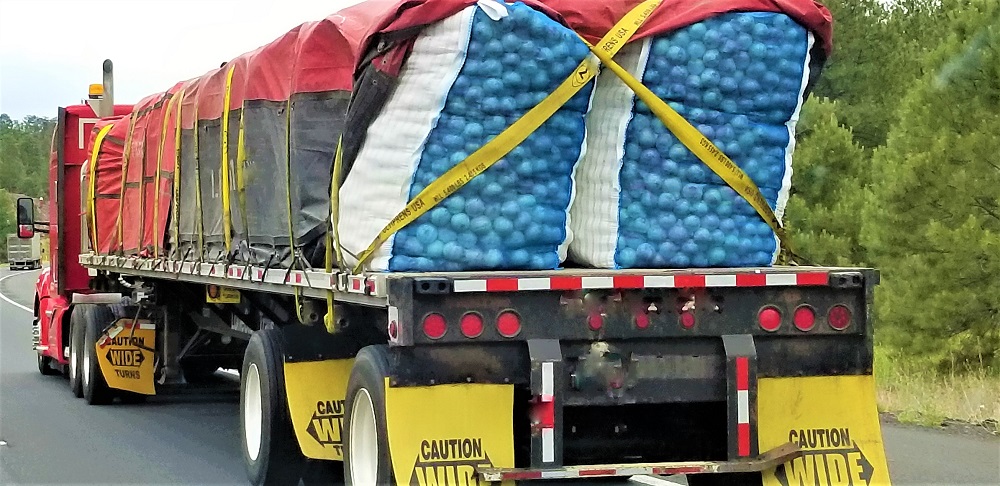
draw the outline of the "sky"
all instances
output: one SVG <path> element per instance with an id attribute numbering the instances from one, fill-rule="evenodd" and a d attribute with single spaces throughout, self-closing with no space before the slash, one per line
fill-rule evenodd
<path id="1" fill-rule="evenodd" d="M 268 43 L 303 22 L 322 19 L 360 0 L 0 0 L 0 112 L 19 120 L 28 115 L 55 117 L 58 107 L 80 103 L 86 97 L 89 84 L 101 82 L 101 67 L 105 58 L 114 62 L 116 103 L 133 103 L 150 94 L 166 90 L 176 83 L 202 74 L 239 55 Z"/>

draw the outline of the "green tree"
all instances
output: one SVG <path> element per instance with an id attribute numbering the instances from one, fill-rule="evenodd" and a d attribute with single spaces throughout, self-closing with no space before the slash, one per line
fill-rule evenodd
<path id="1" fill-rule="evenodd" d="M 1000 366 L 1000 263 L 1000 164 L 996 160 L 1000 144 L 1000 52 L 1000 4 L 985 0 L 971 4 L 953 19 L 952 33 L 927 59 L 928 74 L 919 79 L 902 102 L 898 124 L 891 130 L 886 147 L 875 152 L 871 183 L 863 213 L 862 240 L 885 275 L 876 300 L 880 325 L 877 336 L 883 342 L 924 358 L 936 365 L 989 363 Z"/>
<path id="2" fill-rule="evenodd" d="M 13 120 L 4 113 L 0 118 L 0 187 L 12 193 L 25 194 L 35 197 L 42 197 L 47 194 L 48 184 L 48 165 L 51 140 L 55 125 L 55 120 L 27 115 L 23 120 Z"/>
<path id="3" fill-rule="evenodd" d="M 834 265 L 856 265 L 866 262 L 865 252 L 859 241 L 861 223 L 858 217 L 863 203 L 863 188 L 870 175 L 866 152 L 853 141 L 851 130 L 840 123 L 837 116 L 837 103 L 813 97 L 805 104 L 799 124 L 792 183 L 792 193 L 784 216 L 795 251 L 815 264 Z"/>
<path id="4" fill-rule="evenodd" d="M 936 48 L 947 34 L 951 18 L 972 0 L 838 0 L 825 3 L 831 11 L 834 21 L 834 48 L 815 90 L 817 95 L 839 101 L 838 110 L 841 121 L 852 128 L 855 140 L 868 149 L 884 144 L 890 127 L 896 119 L 898 100 L 904 96 L 909 86 L 924 73 L 921 60 L 929 50 Z"/>
<path id="5" fill-rule="evenodd" d="M 0 257 L 3 261 L 7 261 L 7 256 L 6 247 L 7 243 L 6 239 L 8 234 L 13 234 L 15 231 L 15 220 L 14 201 L 6 191 L 0 188 Z"/>

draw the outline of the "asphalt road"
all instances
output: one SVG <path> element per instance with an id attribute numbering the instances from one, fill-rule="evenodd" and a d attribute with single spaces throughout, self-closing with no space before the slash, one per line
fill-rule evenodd
<path id="1" fill-rule="evenodd" d="M 20 306 L 31 307 L 35 272 L 13 273 L 0 267 L 0 303 L 0 485 L 33 484 L 246 484 L 239 450 L 237 401 L 235 396 L 207 400 L 203 397 L 156 398 L 145 404 L 92 407 L 72 397 L 66 381 L 59 376 L 43 377 L 38 373 L 30 343 L 31 315 Z M 893 484 L 910 485 L 1000 485 L 1000 439 L 884 424 L 883 431 Z"/>

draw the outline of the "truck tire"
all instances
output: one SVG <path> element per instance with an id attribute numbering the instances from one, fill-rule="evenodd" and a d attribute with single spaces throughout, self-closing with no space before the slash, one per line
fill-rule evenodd
<path id="1" fill-rule="evenodd" d="M 83 398 L 83 393 L 81 376 L 82 362 L 82 345 L 84 338 L 84 334 L 86 327 L 86 320 L 87 308 L 91 306 L 85 304 L 75 306 L 71 309 L 70 326 L 70 353 L 68 366 L 69 370 L 69 380 L 70 388 L 75 397 L 79 398 Z"/>
<path id="2" fill-rule="evenodd" d="M 385 378 L 389 376 L 388 349 L 386 345 L 367 346 L 357 354 L 348 384 L 346 398 L 346 410 L 344 424 L 344 464 L 346 485 L 353 486 L 394 484 L 391 456 L 388 443 L 385 410 Z"/>
<path id="3" fill-rule="evenodd" d="M 265 329 L 253 334 L 245 352 L 241 373 L 240 412 L 242 454 L 249 481 L 252 485 L 296 484 L 305 464 L 305 459 L 298 447 L 287 410 L 283 376 L 283 339 L 278 329 Z"/>
<path id="4" fill-rule="evenodd" d="M 51 358 L 45 356 L 40 353 L 37 353 L 37 361 L 39 372 L 43 375 L 48 376 L 57 374 L 58 372 L 51 367 Z"/>
<path id="5" fill-rule="evenodd" d="M 115 315 L 109 306 L 102 305 L 88 305 L 85 312 L 86 322 L 82 351 L 83 357 L 81 368 L 83 395 L 89 405 L 103 405 L 110 404 L 113 400 L 115 395 L 108 385 L 100 369 L 95 345 L 102 331 L 115 320 Z"/>

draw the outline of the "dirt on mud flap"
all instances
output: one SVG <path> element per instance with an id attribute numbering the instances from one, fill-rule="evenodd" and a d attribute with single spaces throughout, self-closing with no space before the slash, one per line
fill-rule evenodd
<path id="1" fill-rule="evenodd" d="M 156 325 L 150 321 L 122 318 L 110 326 L 100 337 L 95 345 L 101 372 L 110 388 L 148 395 L 155 395 L 154 374 L 154 356 L 156 333 Z"/>
<path id="2" fill-rule="evenodd" d="M 889 485 L 890 481 L 875 401 L 875 387 L 873 377 L 869 375 L 853 376 L 831 376 L 788 378 L 763 378 L 759 380 L 758 403 L 759 447 L 764 450 L 789 442 L 799 445 L 804 450 L 804 454 L 772 470 L 764 472 L 764 485 L 769 486 L 850 486 Z"/>

